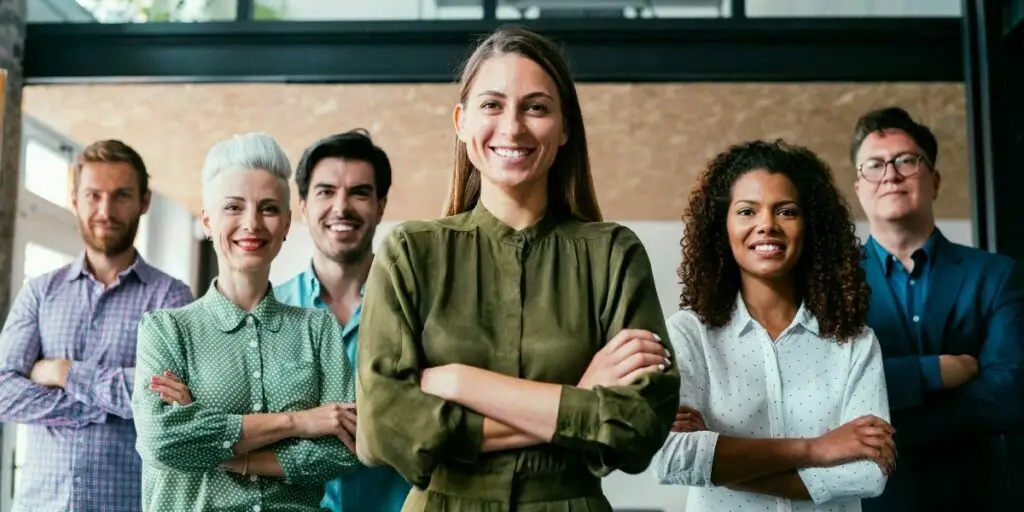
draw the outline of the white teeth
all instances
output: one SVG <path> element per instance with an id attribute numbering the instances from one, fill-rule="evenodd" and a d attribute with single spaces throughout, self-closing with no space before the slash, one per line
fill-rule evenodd
<path id="1" fill-rule="evenodd" d="M 503 157 L 510 158 L 515 158 L 524 157 L 528 155 L 532 152 L 532 149 L 520 149 L 498 148 L 494 148 L 495 153 Z"/>
<path id="2" fill-rule="evenodd" d="M 265 244 L 262 242 L 256 242 L 244 241 L 242 242 L 236 242 L 239 246 L 245 249 L 256 249 L 261 247 Z"/>
<path id="3" fill-rule="evenodd" d="M 328 229 L 333 232 L 345 232 L 354 231 L 355 227 L 351 225 L 345 224 L 335 224 L 330 226 L 329 224 Z"/>
<path id="4" fill-rule="evenodd" d="M 778 245 L 770 244 L 759 244 L 754 247 L 754 251 L 761 252 L 774 252 L 782 250 L 782 246 Z"/>

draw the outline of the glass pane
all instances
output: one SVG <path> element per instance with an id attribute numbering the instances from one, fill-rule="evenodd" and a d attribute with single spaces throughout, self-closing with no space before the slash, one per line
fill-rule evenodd
<path id="1" fill-rule="evenodd" d="M 502 19 L 574 18 L 709 18 L 729 16 L 730 0 L 649 0 L 645 1 L 631 0 L 498 0 L 497 18 Z"/>
<path id="2" fill-rule="evenodd" d="M 28 22 L 138 23 L 153 22 L 194 22 L 235 20 L 237 13 L 237 0 L 28 0 Z"/>
<path id="3" fill-rule="evenodd" d="M 63 207 L 68 204 L 69 196 L 69 169 L 70 161 L 68 157 L 30 139 L 26 145 L 25 167 L 23 176 L 25 189 L 34 194 Z"/>
<path id="4" fill-rule="evenodd" d="M 924 17 L 961 17 L 961 0 L 784 0 L 746 0 L 746 14 L 751 17 Z"/>
<path id="5" fill-rule="evenodd" d="M 42 275 L 72 262 L 75 257 L 36 243 L 28 242 L 25 247 L 24 258 L 24 267 L 23 271 L 25 281 L 32 278 Z"/>
<path id="6" fill-rule="evenodd" d="M 337 1 L 326 2 L 321 0 L 255 0 L 254 15 L 257 20 L 416 20 L 443 19 L 483 19 L 482 0 L 381 0 Z"/>

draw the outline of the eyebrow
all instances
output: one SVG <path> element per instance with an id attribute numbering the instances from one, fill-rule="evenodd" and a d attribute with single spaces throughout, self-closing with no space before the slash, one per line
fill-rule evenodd
<path id="1" fill-rule="evenodd" d="M 121 187 L 114 190 L 113 193 L 126 193 L 130 194 L 134 193 L 134 189 L 131 187 Z M 84 190 L 87 192 L 103 192 L 102 190 L 95 188 L 88 187 Z"/>
<path id="2" fill-rule="evenodd" d="M 280 201 L 275 198 L 265 198 L 258 201 L 258 205 L 265 205 L 269 203 L 277 203 Z M 237 201 L 246 202 L 245 198 L 238 196 L 229 196 L 224 198 L 224 202 Z"/>
<path id="3" fill-rule="evenodd" d="M 776 207 L 786 205 L 794 205 L 799 206 L 798 200 L 790 199 L 786 199 L 775 202 L 772 206 Z M 751 205 L 761 205 L 761 203 L 756 201 L 745 199 L 739 199 L 732 204 L 737 205 L 742 204 Z"/>
<path id="4" fill-rule="evenodd" d="M 527 94 L 522 98 L 527 99 L 531 99 L 535 98 L 540 97 L 546 98 L 554 101 L 554 98 L 549 94 L 543 91 L 535 91 Z M 508 96 L 501 92 L 493 90 L 485 90 L 477 95 L 478 97 L 485 96 L 494 96 L 504 98 Z"/>

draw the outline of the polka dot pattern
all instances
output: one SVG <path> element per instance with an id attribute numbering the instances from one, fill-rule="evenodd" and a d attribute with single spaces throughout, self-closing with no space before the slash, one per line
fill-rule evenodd
<path id="1" fill-rule="evenodd" d="M 143 460 L 143 510 L 157 512 L 185 510 L 318 510 L 324 483 L 359 467 L 356 457 L 333 435 L 310 440 L 291 438 L 268 446 L 285 472 L 285 478 L 233 474 L 217 467 L 235 455 L 232 448 L 240 438 L 243 415 L 308 410 L 328 402 L 349 403 L 356 401 L 352 366 L 346 355 L 340 329 L 328 311 L 286 306 L 269 293 L 251 313 L 241 310 L 216 290 L 216 281 L 203 298 L 180 309 L 156 311 L 145 316 L 139 328 L 139 357 L 133 402 L 139 452 Z M 148 386 L 149 378 L 166 370 L 176 373 L 188 386 L 195 402 L 187 406 L 167 405 Z"/>
<path id="2" fill-rule="evenodd" d="M 689 493 L 687 509 L 763 511 L 789 510 L 842 511 L 860 510 L 860 498 L 869 496 L 886 482 L 877 465 L 864 460 L 830 468 L 805 468 L 797 471 L 815 502 L 802 502 L 711 486 L 710 476 L 718 434 L 747 438 L 814 438 L 863 415 L 872 414 L 888 420 L 889 412 L 880 347 L 874 333 L 868 328 L 851 342 L 841 344 L 819 336 L 818 323 L 808 309 L 801 307 L 790 325 L 774 340 L 750 315 L 745 305 L 739 297 L 731 322 L 720 328 L 707 328 L 691 311 L 681 311 L 668 320 L 670 335 L 680 365 L 681 383 L 681 404 L 696 408 L 702 413 L 708 432 L 672 433 L 654 462 L 657 474 L 664 483 L 695 486 Z"/>

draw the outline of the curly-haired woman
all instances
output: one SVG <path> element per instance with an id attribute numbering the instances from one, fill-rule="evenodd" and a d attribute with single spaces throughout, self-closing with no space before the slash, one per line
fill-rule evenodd
<path id="1" fill-rule="evenodd" d="M 756 141 L 734 146 L 713 159 L 690 196 L 679 276 L 682 281 L 681 309 L 668 323 L 682 379 L 680 408 L 671 434 L 654 461 L 660 483 L 690 486 L 688 510 L 820 510 L 860 510 L 860 499 L 880 495 L 896 460 L 879 343 L 865 322 L 870 292 L 860 265 L 861 254 L 848 206 L 834 186 L 829 167 L 809 150 L 781 142 Z"/>

